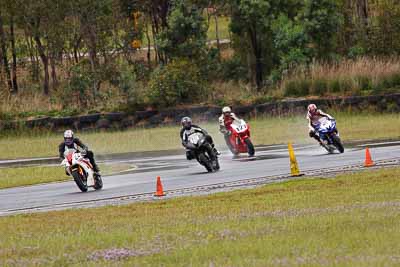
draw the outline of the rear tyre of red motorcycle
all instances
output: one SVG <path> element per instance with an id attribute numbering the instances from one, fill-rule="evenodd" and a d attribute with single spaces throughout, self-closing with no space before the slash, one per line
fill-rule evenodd
<path id="1" fill-rule="evenodd" d="M 84 181 L 83 176 L 82 178 L 78 170 L 74 170 L 73 172 L 72 170 L 72 175 L 74 179 L 74 180 L 78 187 L 82 192 L 86 192 L 88 191 L 88 187 L 86 181 Z"/>
<path id="2" fill-rule="evenodd" d="M 251 141 L 250 138 L 248 138 L 245 140 L 246 146 L 247 144 L 248 152 L 249 156 L 254 156 L 255 152 L 255 150 L 254 146 Z"/>

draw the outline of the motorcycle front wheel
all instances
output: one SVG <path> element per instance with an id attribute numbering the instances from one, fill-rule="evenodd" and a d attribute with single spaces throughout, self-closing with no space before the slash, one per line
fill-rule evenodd
<path id="1" fill-rule="evenodd" d="M 344 148 L 342 143 L 340 139 L 337 135 L 333 135 L 332 138 L 333 143 L 336 148 L 337 148 L 340 153 L 344 153 Z"/>
<path id="2" fill-rule="evenodd" d="M 77 184 L 78 188 L 83 192 L 87 192 L 88 190 L 87 182 L 86 182 L 84 178 L 80 173 L 78 168 L 72 171 L 72 175 L 76 184 Z"/>
<path id="3" fill-rule="evenodd" d="M 232 154 L 236 156 L 237 155 L 239 155 L 239 153 L 233 146 L 233 145 L 227 142 L 227 144 L 226 142 L 227 146 L 231 152 Z"/>
<path id="4" fill-rule="evenodd" d="M 213 172 L 213 168 L 212 163 L 210 160 L 208 160 L 206 156 L 203 153 L 198 156 L 198 158 L 199 162 L 205 167 L 208 172 Z"/>
<path id="5" fill-rule="evenodd" d="M 98 176 L 94 178 L 95 182 L 94 187 L 95 190 L 99 190 L 103 188 L 103 182 L 101 176 Z"/>
<path id="6" fill-rule="evenodd" d="M 213 163 L 213 169 L 216 171 L 218 171 L 220 168 L 219 162 L 217 157 L 216 157 Z"/>
<path id="7" fill-rule="evenodd" d="M 254 146 L 251 141 L 250 138 L 248 138 L 245 140 L 246 146 L 247 144 L 248 152 L 249 156 L 254 156 L 255 152 L 255 150 Z"/>

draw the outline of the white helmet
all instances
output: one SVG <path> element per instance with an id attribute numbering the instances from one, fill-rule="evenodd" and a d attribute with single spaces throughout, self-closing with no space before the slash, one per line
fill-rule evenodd
<path id="1" fill-rule="evenodd" d="M 66 145 L 72 145 L 73 143 L 74 136 L 74 132 L 71 130 L 66 130 L 64 133 L 64 140 Z"/>
<path id="2" fill-rule="evenodd" d="M 228 106 L 226 106 L 222 108 L 222 113 L 231 113 L 232 111 L 230 107 Z"/>
<path id="3" fill-rule="evenodd" d="M 309 104 L 307 108 L 308 112 L 312 115 L 314 115 L 317 111 L 317 106 L 314 104 Z"/>

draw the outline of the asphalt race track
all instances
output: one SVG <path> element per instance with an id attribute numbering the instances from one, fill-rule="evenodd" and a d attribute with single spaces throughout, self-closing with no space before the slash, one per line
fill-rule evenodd
<path id="1" fill-rule="evenodd" d="M 156 177 L 160 175 L 165 190 L 172 195 L 178 191 L 194 193 L 189 189 L 194 188 L 205 193 L 210 192 L 208 185 L 213 185 L 217 187 L 236 183 L 247 179 L 278 176 L 287 177 L 290 172 L 287 145 L 275 145 L 277 146 L 258 147 L 256 151 L 256 157 L 251 159 L 244 156 L 238 159 L 232 160 L 230 152 L 224 151 L 220 158 L 221 171 L 214 173 L 207 173 L 204 167 L 200 166 L 196 161 L 187 161 L 182 153 L 178 155 L 168 155 L 134 158 L 118 159 L 118 162 L 124 162 L 137 166 L 130 170 L 116 175 L 103 177 L 104 186 L 103 190 L 97 191 L 91 189 L 86 193 L 81 193 L 73 181 L 37 185 L 0 190 L 0 215 L 7 215 L 11 214 L 78 207 L 106 205 L 112 202 L 122 203 L 126 200 L 140 200 L 140 196 L 152 196 L 156 186 Z M 365 158 L 365 146 L 369 147 L 374 161 L 383 162 L 393 160 L 396 166 L 400 161 L 400 142 L 390 142 L 382 143 L 370 141 L 361 144 L 357 144 L 347 147 L 344 154 L 328 154 L 317 145 L 309 145 L 295 146 L 295 152 L 301 171 L 306 173 L 315 170 L 350 168 L 360 168 Z"/>

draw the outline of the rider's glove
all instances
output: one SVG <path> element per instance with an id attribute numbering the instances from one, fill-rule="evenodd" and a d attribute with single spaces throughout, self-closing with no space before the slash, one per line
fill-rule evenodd
<path id="1" fill-rule="evenodd" d="M 227 136 L 230 136 L 232 133 L 233 132 L 228 130 L 226 133 Z"/>
<path id="2" fill-rule="evenodd" d="M 87 151 L 85 150 L 83 150 L 80 152 L 82 156 L 86 156 L 87 155 Z"/>

